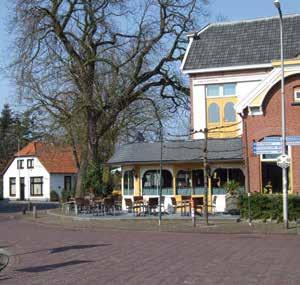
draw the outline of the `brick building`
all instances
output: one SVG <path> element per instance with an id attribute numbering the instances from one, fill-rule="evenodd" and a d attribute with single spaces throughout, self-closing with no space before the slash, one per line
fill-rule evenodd
<path id="1" fill-rule="evenodd" d="M 244 131 L 243 134 L 245 165 L 246 170 L 249 176 L 249 187 L 251 192 L 264 191 L 277 193 L 282 191 L 282 172 L 276 163 L 277 157 L 281 154 L 267 154 L 255 155 L 253 151 L 253 143 L 267 140 L 271 138 L 275 140 L 281 136 L 281 99 L 280 68 L 275 66 L 273 74 L 277 73 L 270 82 L 270 77 L 267 77 L 250 97 L 248 103 L 237 106 L 242 110 Z M 286 117 L 286 136 L 300 136 L 300 130 L 300 59 L 290 60 L 285 62 L 285 70 L 286 74 L 285 79 Z M 300 193 L 300 146 L 287 146 L 287 152 L 291 158 L 291 165 L 288 170 L 288 185 L 289 193 Z"/>

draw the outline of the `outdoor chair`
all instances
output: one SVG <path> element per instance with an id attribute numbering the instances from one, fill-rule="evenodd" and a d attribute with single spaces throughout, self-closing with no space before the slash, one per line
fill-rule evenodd
<path id="1" fill-rule="evenodd" d="M 109 197 L 105 198 L 104 197 L 103 204 L 103 211 L 104 215 L 110 214 L 115 215 L 115 206 L 113 200 L 113 198 Z"/>
<path id="2" fill-rule="evenodd" d="M 173 213 L 174 215 L 177 211 L 177 209 L 180 209 L 181 213 L 182 216 L 183 214 L 184 205 L 180 203 L 177 202 L 175 197 L 171 197 L 171 198 Z"/>
<path id="3" fill-rule="evenodd" d="M 189 214 L 190 210 L 190 206 L 191 196 L 189 195 L 182 195 L 181 198 L 181 202 L 178 202 L 180 203 L 178 204 L 183 206 L 182 209 L 181 215 L 185 215 L 184 216 Z"/>
<path id="4" fill-rule="evenodd" d="M 75 198 L 75 204 L 77 208 L 78 213 L 85 214 L 90 213 L 91 208 L 90 201 L 86 199 L 82 198 Z"/>
<path id="5" fill-rule="evenodd" d="M 114 195 L 113 197 L 113 201 L 116 212 L 117 211 L 121 212 L 122 210 L 122 196 L 120 195 Z"/>
<path id="6" fill-rule="evenodd" d="M 203 211 L 203 205 L 204 201 L 203 197 L 195 197 L 193 198 L 192 198 L 194 206 L 195 212 L 195 214 L 200 215 L 202 215 Z"/>
<path id="7" fill-rule="evenodd" d="M 128 213 L 138 214 L 138 209 L 141 207 L 138 205 L 134 205 L 134 204 L 130 198 L 125 198 L 124 200 L 125 202 L 125 206 Z"/>
<path id="8" fill-rule="evenodd" d="M 159 203 L 159 199 L 158 201 L 159 198 L 155 197 L 150 197 L 148 201 L 148 211 L 150 215 L 153 214 L 155 214 L 153 215 L 157 214 L 157 211 L 156 211 L 158 207 Z"/>
<path id="9" fill-rule="evenodd" d="M 92 212 L 94 216 L 96 213 L 97 217 L 99 214 L 103 214 L 104 213 L 103 206 L 103 199 L 100 197 L 94 197 L 92 200 Z"/>
<path id="10" fill-rule="evenodd" d="M 133 206 L 136 210 L 137 215 L 141 215 L 143 214 L 144 216 L 145 212 L 145 206 L 143 198 L 143 196 L 134 196 L 133 199 L 134 203 L 133 201 Z"/>

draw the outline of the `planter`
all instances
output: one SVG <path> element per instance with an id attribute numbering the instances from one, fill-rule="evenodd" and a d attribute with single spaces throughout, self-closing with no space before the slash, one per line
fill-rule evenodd
<path id="1" fill-rule="evenodd" d="M 233 215 L 238 215 L 240 214 L 239 203 L 239 196 L 237 195 L 226 194 L 226 212 Z"/>

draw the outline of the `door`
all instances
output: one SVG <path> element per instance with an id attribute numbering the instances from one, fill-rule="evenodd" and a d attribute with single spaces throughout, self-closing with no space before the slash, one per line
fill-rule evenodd
<path id="1" fill-rule="evenodd" d="M 24 177 L 21 177 L 20 180 L 20 200 L 23 201 L 25 200 L 25 186 Z"/>

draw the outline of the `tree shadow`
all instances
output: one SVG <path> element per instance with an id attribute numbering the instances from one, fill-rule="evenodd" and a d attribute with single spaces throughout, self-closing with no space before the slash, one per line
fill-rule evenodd
<path id="1" fill-rule="evenodd" d="M 18 269 L 15 271 L 21 272 L 36 273 L 49 271 L 64 267 L 76 265 L 80 264 L 89 263 L 93 262 L 94 261 L 84 260 L 72 260 L 74 261 L 69 261 L 61 263 L 52 264 L 40 266 L 23 268 L 22 269 Z"/>
<path id="2" fill-rule="evenodd" d="M 88 245 L 73 245 L 60 247 L 49 249 L 49 253 L 53 254 L 67 251 L 72 250 L 78 250 L 91 248 L 100 247 L 109 246 L 112 244 L 90 244 Z"/>
<path id="3" fill-rule="evenodd" d="M 10 256 L 20 256 L 37 253 L 48 251 L 51 255 L 52 254 L 63 252 L 70 250 L 76 250 L 92 248 L 96 247 L 100 247 L 109 246 L 113 244 L 91 244 L 89 245 L 72 245 L 60 247 L 47 249 L 43 249 L 32 251 L 16 254 Z"/>
<path id="4" fill-rule="evenodd" d="M 8 280 L 13 278 L 10 277 L 0 276 L 0 282 L 3 281 Z"/>

